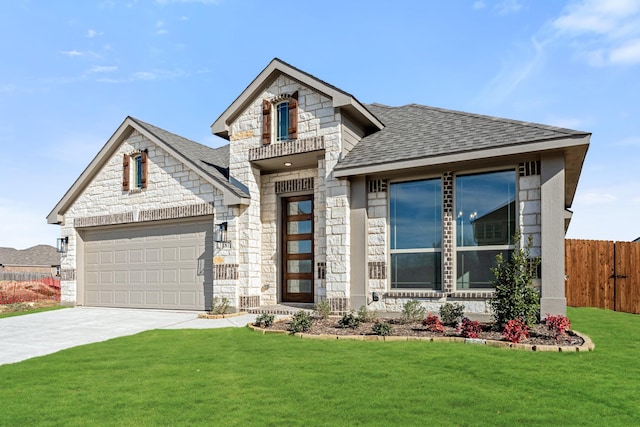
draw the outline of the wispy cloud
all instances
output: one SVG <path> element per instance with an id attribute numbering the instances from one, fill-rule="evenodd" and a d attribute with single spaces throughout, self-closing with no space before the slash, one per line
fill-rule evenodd
<path id="1" fill-rule="evenodd" d="M 473 7 L 474 10 L 484 9 L 486 6 L 485 2 L 482 0 L 478 0 L 474 2 L 472 7 Z"/>
<path id="2" fill-rule="evenodd" d="M 521 10 L 523 6 L 521 2 L 517 0 L 504 0 L 497 3 L 494 7 L 494 11 L 500 15 L 505 15 L 515 13 Z"/>
<path id="3" fill-rule="evenodd" d="M 557 37 L 569 39 L 576 50 L 577 56 L 583 58 L 589 65 L 596 66 L 621 65 L 632 65 L 640 63 L 640 0 L 583 0 L 570 3 L 559 17 L 552 21 L 552 27 L 556 32 Z"/>
<path id="4" fill-rule="evenodd" d="M 118 66 L 95 66 L 88 70 L 89 73 L 105 73 L 114 72 L 118 70 Z"/>
<path id="5" fill-rule="evenodd" d="M 77 57 L 84 56 L 84 53 L 76 50 L 71 50 L 67 51 L 59 51 L 59 53 L 70 57 Z"/>
<path id="6" fill-rule="evenodd" d="M 12 84 L 7 84 L 3 85 L 0 85 L 0 93 L 8 93 L 13 92 L 16 90 L 16 86 Z"/>
<path id="7" fill-rule="evenodd" d="M 578 129 L 585 128 L 591 121 L 587 119 L 582 118 L 570 117 L 551 117 L 544 122 L 554 126 L 570 129 Z"/>
<path id="8" fill-rule="evenodd" d="M 86 37 L 90 38 L 94 38 L 103 34 L 102 32 L 97 32 L 96 30 L 90 29 L 87 32 L 87 33 Z"/>
<path id="9" fill-rule="evenodd" d="M 622 146 L 640 146 L 640 136 L 633 136 L 622 139 L 615 144 L 615 145 Z"/>
<path id="10" fill-rule="evenodd" d="M 155 25 L 156 29 L 156 35 L 163 35 L 168 33 L 168 31 L 165 26 L 165 22 L 163 21 L 157 21 Z"/>
<path id="11" fill-rule="evenodd" d="M 215 5 L 220 3 L 222 1 L 220 0 L 156 0 L 156 3 L 162 5 L 174 3 L 192 3 L 207 4 L 211 4 Z"/>

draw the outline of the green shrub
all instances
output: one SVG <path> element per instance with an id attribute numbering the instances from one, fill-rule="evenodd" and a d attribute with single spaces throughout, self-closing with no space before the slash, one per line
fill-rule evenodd
<path id="1" fill-rule="evenodd" d="M 309 313 L 301 310 L 297 312 L 293 315 L 292 319 L 289 324 L 288 331 L 292 333 L 302 332 L 306 332 L 311 328 L 312 322 L 311 317 Z"/>
<path id="2" fill-rule="evenodd" d="M 422 320 L 425 316 L 426 312 L 426 308 L 422 306 L 419 301 L 413 299 L 408 301 L 403 305 L 402 316 L 402 321 L 406 323 L 411 322 L 418 322 Z"/>
<path id="3" fill-rule="evenodd" d="M 376 321 L 372 326 L 372 329 L 373 333 L 379 336 L 386 336 L 390 335 L 392 331 L 392 327 L 389 323 L 385 322 Z"/>
<path id="4" fill-rule="evenodd" d="M 210 313 L 217 315 L 219 315 L 226 314 L 228 310 L 229 306 L 229 299 L 225 297 L 221 298 L 215 297 L 211 305 L 210 309 Z"/>
<path id="5" fill-rule="evenodd" d="M 540 261 L 539 257 L 530 257 L 530 251 L 532 244 L 532 239 L 531 235 L 525 248 L 519 248 L 520 234 L 518 231 L 513 239 L 516 248 L 508 261 L 504 260 L 502 254 L 496 255 L 496 267 L 491 269 L 495 277 L 494 281 L 495 291 L 490 303 L 495 322 L 500 328 L 510 320 L 521 319 L 530 327 L 538 321 L 540 305 L 538 292 L 533 286 L 533 280 Z"/>
<path id="6" fill-rule="evenodd" d="M 331 307 L 329 302 L 325 300 L 315 303 L 313 310 L 313 316 L 319 319 L 327 319 L 330 315 L 331 311 Z"/>
<path id="7" fill-rule="evenodd" d="M 262 313 L 261 315 L 257 317 L 255 322 L 254 325 L 260 327 L 268 327 L 272 326 L 275 320 L 275 316 L 273 314 L 267 313 Z"/>
<path id="8" fill-rule="evenodd" d="M 366 306 L 361 306 L 358 311 L 357 316 L 361 323 L 370 323 L 375 321 L 377 317 L 377 315 L 376 311 L 372 310 L 368 310 Z"/>
<path id="9" fill-rule="evenodd" d="M 464 311 L 465 305 L 458 303 L 446 303 L 441 306 L 439 311 L 441 320 L 444 325 L 451 326 L 455 326 L 460 323 L 464 315 Z"/>
<path id="10" fill-rule="evenodd" d="M 354 314 L 354 313 L 352 309 L 349 313 L 345 313 L 342 318 L 338 321 L 338 325 L 344 329 L 344 328 L 348 328 L 355 329 L 360 325 L 361 321 L 359 317 Z"/>

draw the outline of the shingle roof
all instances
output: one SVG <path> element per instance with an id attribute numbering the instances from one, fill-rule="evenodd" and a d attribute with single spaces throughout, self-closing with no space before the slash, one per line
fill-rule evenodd
<path id="1" fill-rule="evenodd" d="M 241 197 L 249 197 L 248 189 L 244 188 L 239 183 L 234 184 L 229 181 L 229 144 L 218 148 L 212 148 L 172 133 L 160 128 L 130 116 L 132 120 L 179 153 L 192 162 L 192 165 L 198 168 L 215 180 Z"/>
<path id="2" fill-rule="evenodd" d="M 335 168 L 337 170 L 416 159 L 501 147 L 589 134 L 590 133 L 539 124 L 468 113 L 413 104 L 396 107 L 392 107 L 379 104 L 365 104 L 366 108 L 385 124 L 385 128 L 362 139 Z"/>
<path id="3" fill-rule="evenodd" d="M 0 247 L 0 264 L 4 265 L 19 266 L 49 266 L 60 265 L 60 255 L 55 248 L 49 245 L 39 245 L 22 250 L 11 248 Z"/>

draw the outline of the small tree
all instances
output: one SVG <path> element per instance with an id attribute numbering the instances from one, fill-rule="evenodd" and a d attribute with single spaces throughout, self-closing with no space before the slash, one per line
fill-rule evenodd
<path id="1" fill-rule="evenodd" d="M 513 238 L 516 248 L 508 262 L 500 253 L 496 257 L 496 267 L 491 269 L 495 277 L 494 283 L 495 291 L 490 301 L 494 319 L 499 327 L 503 327 L 509 320 L 521 319 L 527 325 L 531 326 L 537 322 L 540 308 L 538 291 L 533 287 L 533 280 L 541 260 L 537 257 L 530 257 L 530 251 L 533 239 L 530 235 L 527 244 L 524 248 L 520 247 L 520 235 L 518 231 Z"/>

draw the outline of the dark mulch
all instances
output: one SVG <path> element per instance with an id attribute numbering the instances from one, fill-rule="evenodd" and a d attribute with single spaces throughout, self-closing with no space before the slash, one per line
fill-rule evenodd
<path id="1" fill-rule="evenodd" d="M 392 327 L 391 336 L 434 337 L 457 337 L 461 336 L 454 327 L 445 326 L 445 332 L 433 332 L 428 330 L 419 322 L 404 323 L 399 319 L 386 319 L 382 318 L 378 320 L 388 322 Z M 373 322 L 361 323 L 356 329 L 338 327 L 339 317 L 331 317 L 327 319 L 314 319 L 310 330 L 304 333 L 316 335 L 324 334 L 331 335 L 375 335 L 372 331 Z M 580 346 L 585 342 L 581 337 L 569 334 L 556 340 L 553 335 L 544 324 L 537 324 L 530 330 L 530 338 L 521 340 L 521 344 L 540 345 L 571 346 Z M 501 332 L 492 330 L 493 323 L 481 323 L 483 331 L 479 334 L 478 339 L 501 341 L 506 341 Z M 289 321 L 281 321 L 275 323 L 267 329 L 288 331 Z"/>

